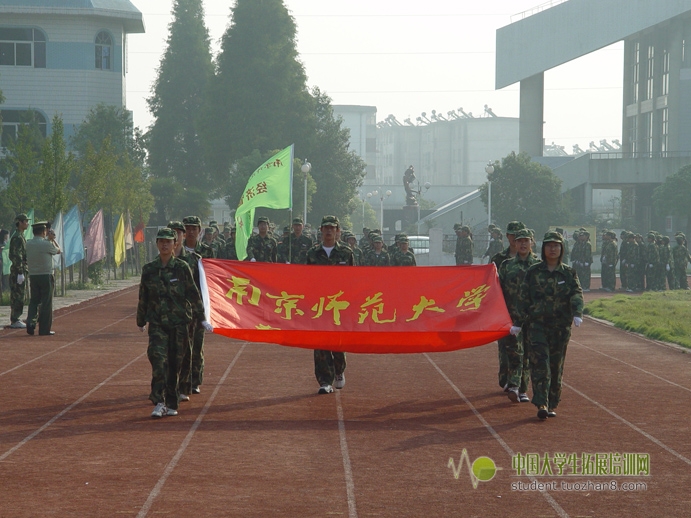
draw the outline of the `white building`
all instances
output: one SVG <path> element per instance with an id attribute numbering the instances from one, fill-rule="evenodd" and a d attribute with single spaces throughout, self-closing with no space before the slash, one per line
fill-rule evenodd
<path id="1" fill-rule="evenodd" d="M 70 136 L 78 125 L 83 122 L 90 109 L 100 103 L 126 108 L 127 34 L 145 32 L 142 14 L 127 0 L 0 0 L 0 88 L 6 100 L 0 107 L 2 117 L 3 141 L 16 135 L 17 127 L 25 118 L 28 111 L 34 111 L 44 134 L 49 134 L 52 117 L 56 114 L 62 116 L 66 136 Z"/>

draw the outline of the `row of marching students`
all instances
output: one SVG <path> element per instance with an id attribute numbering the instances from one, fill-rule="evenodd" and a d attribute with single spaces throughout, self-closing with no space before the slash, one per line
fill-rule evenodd
<path id="1" fill-rule="evenodd" d="M 501 286 L 512 323 L 509 335 L 498 341 L 499 363 L 498 382 L 513 403 L 531 402 L 538 408 L 537 417 L 541 420 L 556 417 L 556 411 L 561 399 L 563 370 L 567 346 L 570 338 L 572 325 L 581 326 L 584 306 L 581 286 L 576 271 L 564 262 L 565 242 L 562 234 L 553 230 L 546 233 L 542 241 L 540 259 L 531 251 L 534 244 L 533 234 L 522 222 L 514 221 L 508 224 L 506 234 L 510 246 L 493 256 L 492 261 L 497 267 Z M 531 381 L 533 394 L 532 399 L 526 394 Z"/>

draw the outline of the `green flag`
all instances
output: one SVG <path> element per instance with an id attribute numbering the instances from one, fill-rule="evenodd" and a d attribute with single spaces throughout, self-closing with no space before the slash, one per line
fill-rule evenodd
<path id="1" fill-rule="evenodd" d="M 243 261 L 247 256 L 247 244 L 252 233 L 255 210 L 258 206 L 273 209 L 292 209 L 293 144 L 270 158 L 251 175 L 244 190 L 235 214 L 236 230 L 236 239 L 235 246 L 238 259 Z"/>

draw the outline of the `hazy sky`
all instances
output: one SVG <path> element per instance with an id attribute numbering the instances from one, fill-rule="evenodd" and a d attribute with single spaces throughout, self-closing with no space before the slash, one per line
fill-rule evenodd
<path id="1" fill-rule="evenodd" d="M 481 2 L 457 0 L 284 0 L 296 21 L 298 32 L 298 51 L 304 64 L 310 86 L 318 86 L 332 98 L 333 104 L 376 105 L 378 121 L 392 114 L 402 121 L 433 110 L 443 114 L 460 107 L 480 117 L 486 104 L 499 116 L 519 116 L 518 84 L 496 91 L 494 84 L 496 30 L 508 24 L 521 13 L 547 4 L 538 0 L 485 0 Z M 623 43 L 619 43 L 545 73 L 545 141 L 565 146 L 568 153 L 576 143 L 586 150 L 590 141 L 621 139 L 621 112 Z M 143 14 L 147 34 L 130 36 L 127 84 L 127 107 L 134 111 L 134 124 L 144 129 L 152 122 L 146 103 L 165 47 L 173 0 L 130 0 Z M 204 0 L 205 12 L 214 57 L 229 19 L 230 8 L 235 0 Z"/>

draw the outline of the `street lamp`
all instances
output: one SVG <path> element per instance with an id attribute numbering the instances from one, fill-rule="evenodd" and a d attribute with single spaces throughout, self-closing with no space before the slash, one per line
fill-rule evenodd
<path id="1" fill-rule="evenodd" d="M 361 197 L 360 199 L 362 203 L 362 226 L 364 229 L 365 219 L 365 203 L 368 199 L 372 197 L 372 193 L 365 193 L 367 194 L 360 192 Z"/>
<path id="2" fill-rule="evenodd" d="M 307 224 L 307 177 L 311 170 L 311 164 L 305 159 L 302 166 L 301 165 L 301 170 L 303 174 L 304 180 L 304 207 L 303 220 L 303 224 Z"/>
<path id="3" fill-rule="evenodd" d="M 421 209 L 420 205 L 422 189 L 418 180 L 418 188 L 416 192 L 418 196 L 417 205 L 417 235 L 420 236 L 420 226 L 421 212 L 420 214 Z M 425 192 L 427 192 L 431 186 L 431 182 L 426 182 L 424 185 Z"/>
<path id="4" fill-rule="evenodd" d="M 380 186 L 379 191 L 375 190 L 372 194 L 375 195 L 379 194 L 380 202 L 380 229 L 383 235 L 384 231 L 383 218 L 383 200 L 387 198 L 393 193 L 389 190 L 384 192 Z"/>
<path id="5" fill-rule="evenodd" d="M 488 227 L 492 224 L 491 213 L 491 188 L 492 182 L 488 179 Z M 486 174 L 487 172 L 488 178 L 494 171 L 494 167 L 490 161 L 485 168 Z"/>

